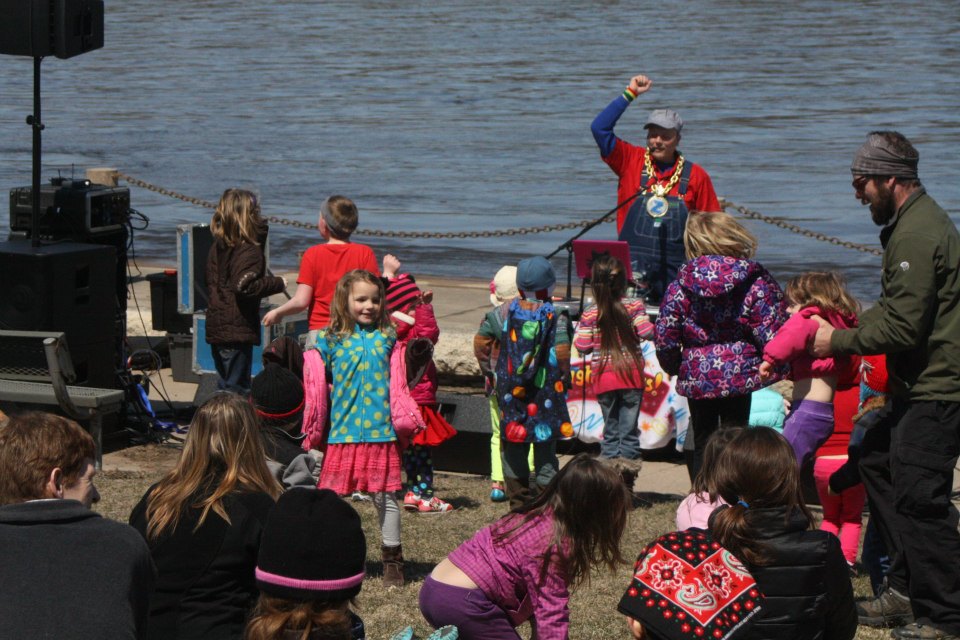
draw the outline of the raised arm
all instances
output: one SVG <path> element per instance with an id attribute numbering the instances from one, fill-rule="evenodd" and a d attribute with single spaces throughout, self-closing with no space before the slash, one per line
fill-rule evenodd
<path id="1" fill-rule="evenodd" d="M 623 94 L 610 103 L 594 120 L 591 125 L 591 131 L 600 150 L 601 157 L 605 158 L 612 153 L 618 139 L 614 133 L 614 126 L 632 100 L 639 95 L 648 91 L 653 83 L 646 75 L 637 75 L 631 78 Z"/>
<path id="2" fill-rule="evenodd" d="M 436 319 L 432 304 L 426 300 L 432 300 L 432 291 L 426 291 L 421 296 L 422 303 L 415 308 L 414 313 L 415 323 L 413 329 L 414 336 L 428 339 L 431 343 L 436 344 L 439 338 L 440 332 Z"/>

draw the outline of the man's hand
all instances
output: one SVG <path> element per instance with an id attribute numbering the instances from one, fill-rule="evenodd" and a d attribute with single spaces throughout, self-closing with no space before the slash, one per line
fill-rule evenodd
<path id="1" fill-rule="evenodd" d="M 828 357 L 833 354 L 830 344 L 834 328 L 820 316 L 814 315 L 810 317 L 817 321 L 820 325 L 809 348 L 810 354 L 818 358 Z"/>
<path id="2" fill-rule="evenodd" d="M 388 279 L 392 279 L 400 269 L 401 263 L 393 254 L 386 254 L 382 261 L 382 276 Z"/>
<path id="3" fill-rule="evenodd" d="M 648 91 L 652 86 L 652 81 L 646 75 L 636 75 L 630 79 L 628 87 L 634 94 L 639 95 Z"/>

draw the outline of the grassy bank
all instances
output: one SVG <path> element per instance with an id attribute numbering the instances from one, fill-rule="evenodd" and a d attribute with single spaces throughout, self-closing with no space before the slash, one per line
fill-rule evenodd
<path id="1" fill-rule="evenodd" d="M 443 515 L 404 515 L 402 521 L 403 541 L 408 584 L 402 589 L 384 590 L 380 579 L 379 536 L 375 511 L 369 502 L 354 504 L 363 519 L 368 545 L 367 578 L 358 600 L 358 612 L 364 620 L 370 640 L 383 640 L 409 623 L 423 635 L 430 629 L 418 612 L 417 597 L 421 582 L 434 566 L 462 541 L 506 512 L 506 505 L 491 503 L 488 498 L 489 482 L 484 478 L 443 474 L 437 474 L 436 494 L 457 506 L 456 511 Z M 616 610 L 616 604 L 629 583 L 630 567 L 625 566 L 615 574 L 597 574 L 590 583 L 574 593 L 571 602 L 571 638 L 578 640 L 628 638 L 623 617 Z M 155 463 L 146 471 L 107 471 L 98 476 L 97 484 L 104 499 L 95 507 L 106 516 L 123 521 L 146 489 L 162 475 L 165 458 L 172 462 L 176 454 L 174 450 L 161 451 L 148 454 Z M 623 544 L 626 556 L 630 559 L 651 539 L 674 528 L 675 501 L 642 505 L 632 513 Z M 861 627 L 856 638 L 870 640 L 889 637 L 889 632 Z M 870 591 L 866 578 L 857 578 L 854 585 L 857 596 L 865 596 Z M 521 629 L 522 637 L 529 637 L 529 627 Z"/>

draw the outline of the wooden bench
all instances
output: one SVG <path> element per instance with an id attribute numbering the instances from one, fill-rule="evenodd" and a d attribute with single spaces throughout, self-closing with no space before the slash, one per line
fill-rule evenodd
<path id="1" fill-rule="evenodd" d="M 119 412 L 125 397 L 123 390 L 69 386 L 77 379 L 64 334 L 59 332 L 20 331 L 0 330 L 0 401 L 59 406 L 64 414 L 75 420 L 89 421 L 89 429 L 95 443 L 95 463 L 98 470 L 102 464 L 102 425 L 103 415 Z"/>

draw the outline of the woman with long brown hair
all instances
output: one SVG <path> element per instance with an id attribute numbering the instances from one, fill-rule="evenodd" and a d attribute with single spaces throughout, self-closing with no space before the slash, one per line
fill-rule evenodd
<path id="1" fill-rule="evenodd" d="M 281 490 L 266 465 L 256 416 L 248 401 L 235 394 L 217 394 L 198 409 L 192 421 L 180 459 L 174 469 L 147 491 L 130 515 L 130 523 L 146 540 L 158 572 L 156 591 L 152 597 L 148 633 L 150 638 L 239 638 L 247 616 L 258 594 L 254 574 L 261 533 L 267 516 Z"/>
<path id="2" fill-rule="evenodd" d="M 837 538 L 828 532 L 812 530 L 814 520 L 802 497 L 798 468 L 792 447 L 783 436 L 766 426 L 744 430 L 728 443 L 719 456 L 708 490 L 717 494 L 731 506 L 718 509 L 710 518 L 710 529 L 716 541 L 731 552 L 746 565 L 766 599 L 751 637 L 838 640 L 850 640 L 856 632 L 857 618 L 848 568 Z"/>

